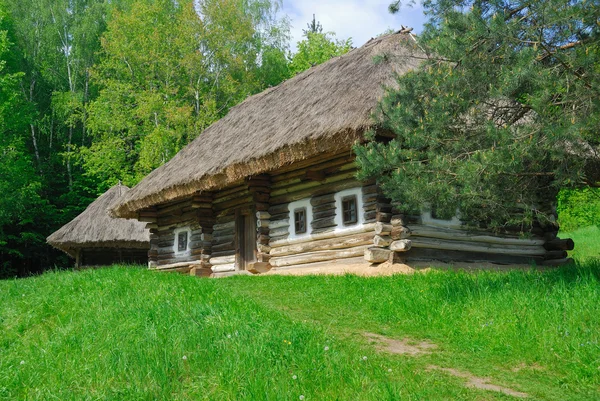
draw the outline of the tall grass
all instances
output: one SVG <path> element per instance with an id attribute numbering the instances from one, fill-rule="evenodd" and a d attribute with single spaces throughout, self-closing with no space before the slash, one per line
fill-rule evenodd
<path id="1" fill-rule="evenodd" d="M 459 383 L 433 382 L 424 370 L 415 369 L 413 361 L 391 361 L 373 352 L 366 353 L 359 343 L 342 341 L 317 325 L 293 319 L 246 296 L 233 294 L 226 281 L 206 280 L 170 274 L 158 274 L 139 269 L 112 268 L 94 271 L 49 273 L 37 278 L 0 282 L 0 399 L 31 400 L 198 400 L 299 400 L 301 395 L 307 400 L 373 400 L 417 398 L 476 399 L 478 392 L 463 388 Z"/>

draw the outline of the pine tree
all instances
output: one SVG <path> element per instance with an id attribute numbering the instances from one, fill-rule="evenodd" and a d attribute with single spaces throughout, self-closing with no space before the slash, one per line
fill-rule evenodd
<path id="1" fill-rule="evenodd" d="M 500 228 L 509 224 L 526 229 L 536 220 L 546 222 L 553 220 L 554 210 L 543 205 L 551 204 L 560 188 L 600 184 L 600 171 L 597 167 L 600 153 L 600 27 L 597 23 L 600 19 L 599 1 L 527 0 L 427 0 L 422 3 L 429 20 L 422 35 L 417 38 L 419 48 L 428 54 L 420 69 L 399 78 L 397 89 L 389 89 L 378 110 L 377 118 L 382 127 L 394 133 L 394 139 L 387 143 L 370 142 L 356 148 L 362 177 L 376 177 L 388 195 L 401 203 L 406 210 L 418 211 L 428 204 L 442 215 L 449 216 L 459 210 L 463 218 L 474 224 Z M 395 1 L 390 8 L 396 9 L 399 3 Z"/>

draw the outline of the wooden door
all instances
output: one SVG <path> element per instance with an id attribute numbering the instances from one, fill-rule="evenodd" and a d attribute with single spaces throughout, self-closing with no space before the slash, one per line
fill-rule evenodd
<path id="1" fill-rule="evenodd" d="M 236 223 L 236 266 L 237 270 L 245 270 L 248 264 L 256 261 L 256 220 L 252 212 L 237 212 Z"/>

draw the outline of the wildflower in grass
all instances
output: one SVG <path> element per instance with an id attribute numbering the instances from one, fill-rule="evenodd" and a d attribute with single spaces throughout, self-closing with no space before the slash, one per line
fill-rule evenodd
<path id="1" fill-rule="evenodd" d="M 324 351 L 329 351 L 329 347 L 327 346 L 325 346 L 324 349 Z"/>
<path id="2" fill-rule="evenodd" d="M 367 356 L 363 356 L 362 359 L 364 361 L 366 361 L 368 359 Z"/>
<path id="3" fill-rule="evenodd" d="M 185 355 L 183 355 L 182 360 L 186 361 L 187 360 L 187 356 Z"/>
<path id="4" fill-rule="evenodd" d="M 231 334 L 228 334 L 227 337 L 228 339 L 232 338 Z"/>
<path id="5" fill-rule="evenodd" d="M 305 398 L 305 396 L 304 395 L 300 395 L 299 398 L 300 400 L 304 400 Z"/>
<path id="6" fill-rule="evenodd" d="M 20 365 L 24 365 L 25 363 L 24 359 L 23 361 L 22 359 L 20 362 Z"/>
<path id="7" fill-rule="evenodd" d="M 390 372 L 391 374 L 392 370 L 391 367 L 390 369 L 389 367 L 388 372 Z"/>
<path id="8" fill-rule="evenodd" d="M 297 375 L 293 375 L 292 378 L 293 380 L 297 380 Z"/>

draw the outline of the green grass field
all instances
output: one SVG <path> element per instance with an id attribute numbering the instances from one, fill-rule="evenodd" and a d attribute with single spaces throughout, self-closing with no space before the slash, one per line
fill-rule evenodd
<path id="1" fill-rule="evenodd" d="M 515 398 L 501 392 L 467 387 L 468 379 L 450 374 L 447 368 L 489 379 L 489 383 L 526 393 L 531 400 L 600 400 L 600 263 L 592 257 L 600 254 L 595 232 L 571 233 L 578 245 L 578 265 L 544 272 L 526 271 L 465 273 L 445 270 L 407 276 L 364 278 L 353 276 L 323 277 L 239 277 L 215 280 L 157 273 L 140 268 L 118 267 L 77 272 L 50 272 L 37 278 L 0 281 L 0 399 L 31 400 L 450 400 L 506 400 Z M 438 346 L 428 353 L 413 356 L 384 353 L 363 334 L 368 332 L 416 342 L 426 340 Z"/>

